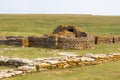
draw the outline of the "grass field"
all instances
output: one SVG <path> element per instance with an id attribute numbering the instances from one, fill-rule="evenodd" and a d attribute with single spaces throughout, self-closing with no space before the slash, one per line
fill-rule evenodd
<path id="1" fill-rule="evenodd" d="M 14 14 L 14 15 L 5 14 L 1 14 L 0 17 L 0 36 L 15 35 L 22 36 L 35 35 L 39 35 L 48 34 L 52 32 L 57 26 L 61 24 L 72 25 L 76 25 L 80 26 L 83 30 L 91 34 L 98 35 L 109 35 L 109 36 L 113 35 L 117 36 L 120 35 L 120 16 L 103 16 L 83 15 L 42 15 L 18 15 Z M 110 62 L 103 64 L 92 66 L 81 67 L 75 68 L 71 68 L 63 70 L 64 69 L 56 70 L 52 70 L 38 73 L 34 73 L 26 76 L 18 77 L 14 77 L 6 80 L 67 80 L 65 79 L 74 80 L 120 80 L 120 62 L 118 61 L 114 62 Z M 95 45 L 95 49 L 79 50 L 63 50 L 59 49 L 55 50 L 53 49 L 33 48 L 22 47 L 4 46 L 5 45 L 0 46 L 0 56 L 18 57 L 25 58 L 34 59 L 32 58 L 44 57 L 57 56 L 59 55 L 55 53 L 64 52 L 76 52 L 76 54 L 81 55 L 83 55 L 87 53 L 91 53 L 98 54 L 103 53 L 108 54 L 106 53 L 120 52 L 120 44 L 113 44 L 109 45 Z M 8 69 L 5 67 L 0 67 L 0 71 L 2 69 Z"/>
<path id="2" fill-rule="evenodd" d="M 76 25 L 80 26 L 83 30 L 91 34 L 100 35 L 120 35 L 120 16 L 100 16 L 84 15 L 51 15 L 53 14 L 49 15 L 18 15 L 8 15 L 10 14 L 6 15 L 2 14 L 0 16 L 0 35 L 39 35 L 48 34 L 52 32 L 54 28 L 55 28 L 59 25 L 61 24 L 72 25 Z"/>
<path id="3" fill-rule="evenodd" d="M 25 76 L 12 78 L 7 80 L 120 80 L 120 70 L 119 65 L 120 67 L 120 62 L 110 62 L 108 63 L 103 64 L 92 66 L 80 67 L 72 68 L 61 70 L 55 70 L 47 71 L 39 73 L 35 73 Z"/>
<path id="4" fill-rule="evenodd" d="M 52 49 L 37 48 L 30 47 L 32 48 L 26 47 L 20 47 L 6 46 L 0 46 L 0 55 L 5 56 L 14 57 L 18 57 L 32 59 L 40 57 L 49 57 L 60 56 L 56 53 L 63 52 L 74 52 L 79 55 L 83 55 L 87 53 L 99 54 L 103 54 L 101 53 L 105 54 L 112 53 L 116 52 L 116 53 L 120 52 L 120 45 L 118 44 L 112 44 L 110 45 L 95 45 L 95 49 L 80 50 L 66 50 L 56 49 L 58 50 Z"/>

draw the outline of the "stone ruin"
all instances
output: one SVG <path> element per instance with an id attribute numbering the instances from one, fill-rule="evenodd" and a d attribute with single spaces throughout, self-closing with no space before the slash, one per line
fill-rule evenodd
<path id="1" fill-rule="evenodd" d="M 56 49 L 81 49 L 79 50 L 84 49 L 94 49 L 94 45 L 97 44 L 120 44 L 120 36 L 101 36 L 97 35 L 99 36 L 90 35 L 82 30 L 81 31 L 80 27 L 76 26 L 69 26 L 61 25 L 59 26 L 54 30 L 53 31 L 51 34 L 42 36 L 24 36 L 26 37 L 22 36 L 7 36 L 1 37 L 0 35 L 0 45 L 6 45 L 15 46 L 34 47 L 49 48 Z"/>
<path id="2" fill-rule="evenodd" d="M 0 37 L 0 45 L 10 45 L 8 46 L 12 45 L 13 47 L 13 45 L 18 46 L 22 46 L 23 44 L 22 43 L 22 39 L 25 37 L 21 36 L 7 36 L 5 37 Z"/>
<path id="3" fill-rule="evenodd" d="M 40 36 L 42 37 L 34 36 L 30 36 L 26 37 L 20 36 L 9 36 L 2 38 L 0 36 L 0 44 L 9 45 L 21 46 L 30 47 L 35 47 L 48 48 L 52 48 L 57 49 L 55 48 L 62 49 L 92 49 L 94 48 L 94 44 L 120 44 L 120 36 L 115 37 L 111 36 L 92 36 L 81 30 L 79 27 L 75 26 L 71 26 L 59 25 L 50 35 Z M 120 53 L 99 54 L 95 54 L 89 53 L 85 55 L 81 56 L 77 55 L 73 55 L 62 53 L 59 54 L 62 56 L 56 57 L 44 58 L 40 58 L 29 60 L 31 59 L 26 59 L 11 57 L 6 57 L 0 56 L 0 66 L 11 66 L 16 67 L 15 69 L 5 70 L 0 70 L 0 79 L 6 78 L 23 75 L 39 71 L 54 69 L 61 69 L 75 67 L 82 66 L 95 65 L 100 64 L 111 61 L 116 61 L 120 60 Z"/>
<path id="4" fill-rule="evenodd" d="M 60 36 L 61 35 L 62 36 L 71 37 L 78 38 L 83 37 L 87 37 L 87 33 L 82 31 L 80 28 L 81 27 L 75 26 L 69 26 L 61 25 L 59 26 L 51 33 L 56 34 Z"/>
<path id="5" fill-rule="evenodd" d="M 53 48 L 57 49 L 55 48 L 62 49 L 86 49 L 88 48 L 93 49 L 94 47 L 94 37 L 93 37 L 89 35 L 85 32 L 84 32 L 77 26 L 69 26 L 61 25 L 59 26 L 49 35 L 44 36 L 40 37 L 34 37 L 32 36 L 28 37 L 29 45 L 27 46 L 32 47 L 38 47 L 49 48 Z"/>
<path id="6" fill-rule="evenodd" d="M 6 78 L 14 77 L 15 76 L 19 76 L 26 75 L 30 73 L 44 71 L 44 70 L 63 69 L 65 68 L 80 67 L 94 65 L 96 65 L 104 63 L 111 61 L 119 61 L 120 59 L 120 53 L 116 53 L 102 54 L 95 54 L 89 53 L 82 56 L 77 55 L 75 54 L 71 54 L 66 52 L 62 52 L 58 54 L 62 54 L 58 57 L 54 57 L 44 58 L 38 58 L 30 60 L 30 59 L 17 58 L 13 57 L 8 57 L 0 56 L 0 66 L 13 66 L 17 67 L 14 69 L 4 70 L 0 70 L 0 80 Z"/>

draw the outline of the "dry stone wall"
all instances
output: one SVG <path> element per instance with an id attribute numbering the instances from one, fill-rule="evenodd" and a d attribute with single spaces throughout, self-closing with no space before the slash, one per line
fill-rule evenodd
<path id="1" fill-rule="evenodd" d="M 16 46 L 33 47 L 50 48 L 57 49 L 55 48 L 66 49 L 92 49 L 94 48 L 94 44 L 120 44 L 120 35 L 119 37 L 109 36 L 92 36 L 81 30 L 81 28 L 77 26 L 71 26 L 61 25 L 57 27 L 51 34 L 44 36 L 29 36 L 25 37 L 21 36 L 14 36 L 0 37 L 0 44 L 3 45 L 11 45 Z"/>
<path id="2" fill-rule="evenodd" d="M 29 45 L 29 47 L 36 47 L 49 48 L 56 48 L 56 37 L 54 36 L 46 36 L 40 37 L 36 37 L 30 36 L 32 37 L 28 37 Z"/>
<path id="3" fill-rule="evenodd" d="M 120 44 L 120 36 L 95 36 L 95 44 Z"/>
<path id="4" fill-rule="evenodd" d="M 22 43 L 22 38 L 24 37 L 20 36 L 8 36 L 7 35 L 6 40 L 7 38 L 6 45 L 11 45 L 20 46 L 24 45 Z"/>
<path id="5" fill-rule="evenodd" d="M 54 49 L 58 48 L 63 49 L 85 49 L 89 48 L 92 49 L 94 48 L 94 44 L 120 44 L 120 36 L 115 37 L 113 36 L 90 36 L 90 35 L 86 37 L 79 37 L 81 38 L 72 37 L 57 35 L 52 35 L 50 36 L 40 36 L 42 37 L 34 36 L 29 36 L 25 37 L 19 36 L 21 37 L 17 36 L 8 36 L 5 38 L 0 39 L 0 45 L 6 45 L 17 46 L 32 47 L 50 48 L 54 48 Z"/>
<path id="6" fill-rule="evenodd" d="M 0 45 L 4 45 L 7 44 L 7 40 L 0 40 Z"/>
<path id="7" fill-rule="evenodd" d="M 7 45 L 18 46 L 22 46 L 23 45 L 22 42 L 23 37 L 21 36 L 8 36 L 4 37 L 4 39 L 0 39 L 0 45 Z"/>
<path id="8" fill-rule="evenodd" d="M 94 38 L 92 37 L 82 37 L 80 38 L 66 37 L 59 36 L 55 37 L 57 36 L 52 36 L 38 37 L 34 37 L 30 36 L 32 37 L 28 37 L 29 43 L 29 47 L 37 47 L 48 48 L 52 48 L 67 49 L 81 49 L 94 48 Z"/>
<path id="9" fill-rule="evenodd" d="M 60 34 L 64 35 L 64 32 L 66 34 L 65 32 L 69 32 L 67 33 L 68 34 L 68 33 L 71 35 L 77 38 L 82 37 L 87 37 L 88 34 L 87 33 L 82 31 L 80 28 L 81 27 L 75 26 L 71 26 L 61 25 L 57 27 L 53 32 L 53 34 L 57 34 L 62 35 Z M 64 36 L 70 36 L 68 35 L 66 35 Z M 71 33 L 73 34 L 70 34 L 70 32 L 72 32 Z"/>
<path id="10" fill-rule="evenodd" d="M 93 49 L 94 47 L 94 38 L 90 37 L 84 37 L 78 38 L 64 37 L 58 37 L 58 48 L 63 49 L 87 49 L 88 48 Z"/>
<path id="11" fill-rule="evenodd" d="M 111 36 L 96 36 L 95 39 L 95 44 L 112 44 L 113 42 L 113 37 Z"/>
<path id="12" fill-rule="evenodd" d="M 120 36 L 118 37 L 113 37 L 113 43 L 118 44 L 120 44 Z"/>
<path id="13" fill-rule="evenodd" d="M 6 41 L 6 45 L 10 45 L 17 46 L 22 46 L 22 40 L 21 39 L 17 39 L 13 40 L 11 39 Z"/>
<path id="14" fill-rule="evenodd" d="M 46 70 L 51 69 L 61 69 L 74 67 L 78 67 L 81 66 L 79 67 L 94 65 L 100 64 L 110 61 L 114 61 L 118 60 L 116 61 L 120 60 L 120 53 L 116 53 L 102 54 L 95 54 L 90 53 L 86 54 L 84 56 L 72 55 L 61 56 L 60 58 L 60 56 L 58 57 L 44 58 L 39 58 L 31 60 L 28 59 L 16 58 L 2 57 L 4 56 L 0 57 L 0 64 L 6 66 L 12 65 L 17 67 L 17 69 L 9 70 L 0 70 L 0 79 L 5 78 L 7 78 L 20 75 L 25 74 L 31 73 L 33 72 Z"/>
<path id="15" fill-rule="evenodd" d="M 6 43 L 6 37 L 0 36 L 0 45 L 5 45 Z"/>

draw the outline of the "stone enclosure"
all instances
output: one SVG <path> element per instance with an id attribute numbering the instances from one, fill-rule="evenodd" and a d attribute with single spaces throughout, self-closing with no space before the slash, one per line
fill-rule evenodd
<path id="1" fill-rule="evenodd" d="M 81 30 L 79 27 L 75 26 L 69 26 L 61 25 L 57 27 L 51 34 L 42 36 L 12 36 L 0 37 L 0 45 L 21 46 L 19 47 L 37 47 L 44 48 L 61 49 L 94 49 L 94 45 L 97 44 L 120 44 L 120 36 L 98 36 L 90 35 L 87 33 Z M 81 66 L 80 67 L 84 66 L 101 64 L 110 61 L 116 61 L 120 60 L 120 53 L 99 54 L 95 54 L 89 53 L 85 55 L 81 56 L 72 54 L 59 53 L 60 55 L 59 57 L 41 58 L 34 59 L 30 60 L 31 59 L 26 59 L 11 57 L 6 57 L 0 56 L 0 66 L 9 66 L 16 67 L 16 69 L 10 70 L 1 70 L 0 73 L 0 79 L 2 79 L 20 75 L 24 75 L 26 74 L 35 72 L 40 71 L 54 69 L 61 69 L 75 67 Z"/>
<path id="2" fill-rule="evenodd" d="M 57 27 L 51 34 L 43 36 L 25 36 L 27 37 L 19 36 L 12 36 L 0 37 L 0 45 L 11 45 L 16 46 L 33 47 L 49 48 L 58 49 L 94 49 L 94 45 L 97 44 L 120 44 L 120 36 L 98 36 L 90 35 L 87 33 L 81 30 L 80 27 L 76 26 L 69 26 L 61 25 Z"/>

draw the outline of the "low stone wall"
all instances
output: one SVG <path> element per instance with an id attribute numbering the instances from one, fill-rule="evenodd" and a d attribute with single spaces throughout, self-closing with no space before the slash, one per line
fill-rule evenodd
<path id="1" fill-rule="evenodd" d="M 63 37 L 58 37 L 58 48 L 63 49 L 87 49 L 88 48 L 93 49 L 94 47 L 94 38 L 92 37 L 85 37 L 77 38 Z"/>
<path id="2" fill-rule="evenodd" d="M 17 46 L 32 47 L 50 48 L 57 49 L 55 48 L 64 49 L 88 49 L 86 48 L 92 49 L 94 48 L 94 44 L 120 44 L 120 36 L 116 37 L 112 36 L 92 36 L 88 35 L 87 37 L 82 37 L 78 38 L 72 37 L 61 36 L 57 35 L 58 36 L 54 35 L 51 35 L 53 36 L 40 36 L 42 37 L 34 36 L 29 36 L 25 37 L 21 36 L 9 36 L 2 38 L 0 38 L 0 45 L 8 45 Z"/>
<path id="3" fill-rule="evenodd" d="M 5 57 L 1 56 L 0 59 L 0 66 L 12 66 L 16 67 L 30 64 L 32 62 L 28 59 L 17 58 L 13 58 Z"/>
<path id="4" fill-rule="evenodd" d="M 113 44 L 113 37 L 111 36 L 96 36 L 95 39 L 95 44 Z"/>
<path id="5" fill-rule="evenodd" d="M 4 45 L 7 44 L 7 40 L 0 40 L 0 45 Z"/>
<path id="6" fill-rule="evenodd" d="M 23 37 L 21 36 L 7 36 L 6 38 L 7 40 L 6 45 L 11 45 L 18 46 L 22 46 L 23 45 L 22 42 Z"/>
<path id="7" fill-rule="evenodd" d="M 28 36 L 29 46 L 30 47 L 36 47 L 49 48 L 56 48 L 56 40 L 55 36 L 51 36 L 47 37 L 49 36 L 38 37 L 30 36 L 29 38 Z"/>
<path id="8" fill-rule="evenodd" d="M 118 44 L 120 44 L 120 36 L 118 37 L 113 37 L 113 43 Z"/>
<path id="9" fill-rule="evenodd" d="M 44 37 L 46 36 L 42 37 L 34 37 L 30 36 L 32 37 L 28 37 L 29 45 L 29 47 L 38 47 L 47 48 L 51 48 L 66 49 L 81 49 L 94 48 L 94 38 L 92 37 L 85 37 L 77 38 L 65 37 L 57 36 L 59 37 L 53 36 L 48 36 Z"/>
<path id="10" fill-rule="evenodd" d="M 59 69 L 64 68 L 62 69 L 66 68 L 86 66 L 101 64 L 109 61 L 113 61 L 120 60 L 120 53 L 116 53 L 104 54 L 94 54 L 88 53 L 90 54 L 87 54 L 83 56 L 71 55 L 58 57 L 44 58 L 39 58 L 31 60 L 19 58 L 12 58 L 4 57 L 0 57 L 0 61 L 1 65 L 5 65 L 6 66 L 11 65 L 16 66 L 16 63 L 18 68 L 14 70 L 1 70 L 0 73 L 0 79 L 5 78 L 7 78 L 20 75 L 34 72 L 43 70 L 52 69 Z M 20 65 L 21 64 L 23 65 Z"/>
<path id="11" fill-rule="evenodd" d="M 22 46 L 23 45 L 22 42 L 23 37 L 21 36 L 5 36 L 7 37 L 3 37 L 5 38 L 0 40 L 0 45 L 7 45 L 18 46 Z"/>
<path id="12" fill-rule="evenodd" d="M 11 40 L 6 40 L 6 45 L 18 46 L 22 46 L 23 44 L 22 43 L 22 39 L 14 39 L 16 40 L 9 39 Z"/>

